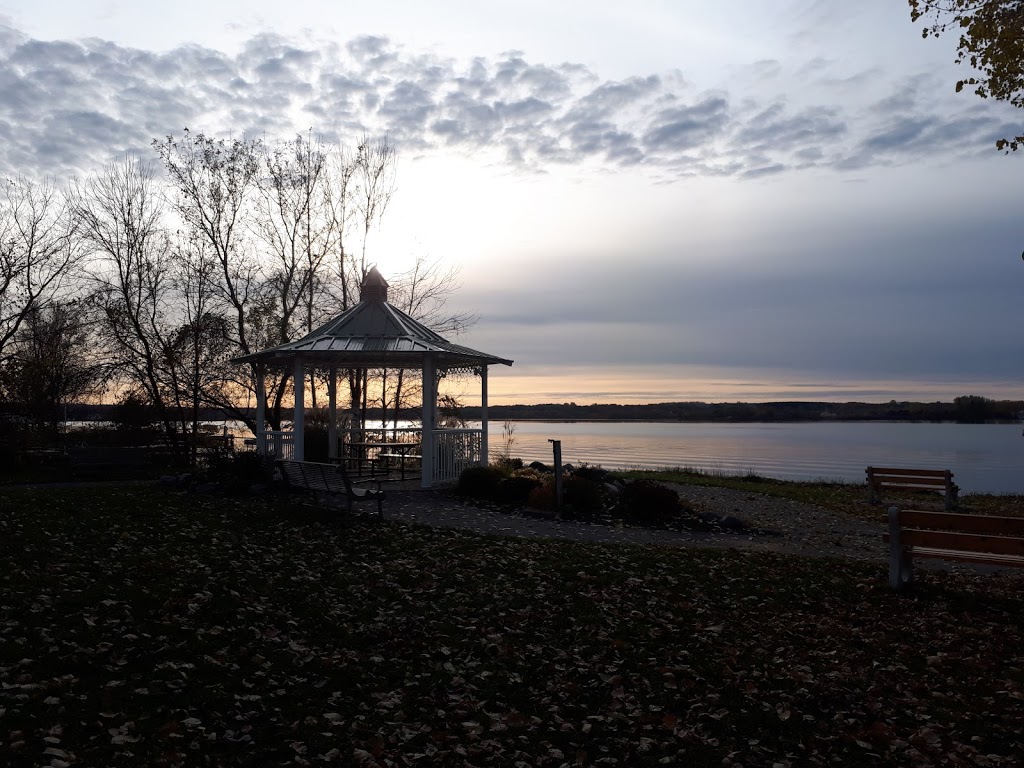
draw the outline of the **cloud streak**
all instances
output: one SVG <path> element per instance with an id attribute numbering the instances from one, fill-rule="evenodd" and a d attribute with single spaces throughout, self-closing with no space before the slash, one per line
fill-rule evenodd
<path id="1" fill-rule="evenodd" d="M 88 169 L 185 127 L 216 133 L 229 132 L 282 138 L 310 128 L 330 139 L 351 140 L 353 133 L 387 131 L 402 152 L 458 151 L 533 172 L 590 162 L 611 169 L 644 166 L 665 180 L 700 175 L 758 178 L 817 168 L 848 170 L 905 163 L 925 152 L 955 155 L 985 145 L 1000 132 L 1000 109 L 971 103 L 969 113 L 937 104 L 921 104 L 914 94 L 921 80 L 903 79 L 884 100 L 860 110 L 843 97 L 866 73 L 852 73 L 845 82 L 824 80 L 825 64 L 809 62 L 799 69 L 821 103 L 791 105 L 788 96 L 773 89 L 781 63 L 762 60 L 728 90 L 702 90 L 677 73 L 654 73 L 612 81 L 581 65 L 534 63 L 518 52 L 464 61 L 411 51 L 382 36 L 360 36 L 344 44 L 300 42 L 270 33 L 253 36 L 235 56 L 191 44 L 160 54 L 95 39 L 41 42 L 9 26 L 0 28 L 0 139 L 0 163 L 8 173 L 37 170 L 57 176 Z M 805 84 L 798 81 L 786 87 L 799 91 Z"/>

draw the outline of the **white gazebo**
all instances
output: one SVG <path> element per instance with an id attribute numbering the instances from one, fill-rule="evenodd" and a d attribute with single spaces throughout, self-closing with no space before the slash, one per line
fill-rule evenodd
<path id="1" fill-rule="evenodd" d="M 422 487 L 455 480 L 465 467 L 488 462 L 487 375 L 489 365 L 510 365 L 514 362 L 450 342 L 386 301 L 388 284 L 373 266 L 362 283 L 359 303 L 300 339 L 240 357 L 232 362 L 254 364 L 256 373 L 256 444 L 258 452 L 282 457 L 289 442 L 294 460 L 304 459 L 305 374 L 309 368 L 328 371 L 328 456 L 338 459 L 337 379 L 339 370 L 392 369 L 419 369 L 422 373 Z M 469 369 L 479 373 L 481 384 L 481 429 L 438 429 L 437 408 L 439 379 L 447 370 Z M 292 432 L 267 431 L 265 374 L 268 367 L 291 369 L 294 380 L 294 415 Z"/>

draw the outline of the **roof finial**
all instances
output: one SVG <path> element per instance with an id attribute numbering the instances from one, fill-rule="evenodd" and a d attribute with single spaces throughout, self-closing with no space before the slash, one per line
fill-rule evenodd
<path id="1" fill-rule="evenodd" d="M 365 276 L 361 285 L 360 294 L 360 301 L 376 301 L 387 302 L 388 296 L 388 284 L 374 265 L 368 271 Z"/>

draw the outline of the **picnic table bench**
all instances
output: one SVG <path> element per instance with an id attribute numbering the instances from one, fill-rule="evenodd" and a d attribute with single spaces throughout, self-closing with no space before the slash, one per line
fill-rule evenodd
<path id="1" fill-rule="evenodd" d="M 888 510 L 889 531 L 882 537 L 889 545 L 890 587 L 899 590 L 913 582 L 913 557 L 928 558 L 1009 567 L 1024 567 L 1024 518 L 901 509 L 894 506 Z"/>
<path id="2" fill-rule="evenodd" d="M 355 487 L 344 468 L 334 464 L 288 460 L 278 460 L 275 465 L 280 469 L 282 477 L 287 486 L 293 489 L 336 496 L 345 495 L 348 511 L 352 512 L 354 501 L 377 501 L 378 516 L 383 517 L 382 503 L 385 497 L 380 481 L 376 481 L 377 489 Z"/>
<path id="3" fill-rule="evenodd" d="M 947 470 L 912 469 L 904 468 L 882 468 L 869 466 L 866 470 L 868 493 L 868 502 L 873 504 L 880 503 L 883 489 L 889 490 L 896 489 L 919 491 L 925 490 L 942 492 L 944 496 L 944 507 L 948 512 L 957 508 L 959 488 L 953 481 L 953 473 Z"/>

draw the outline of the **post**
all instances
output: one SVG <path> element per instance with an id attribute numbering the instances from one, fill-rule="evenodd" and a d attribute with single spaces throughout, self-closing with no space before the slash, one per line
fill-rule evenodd
<path id="1" fill-rule="evenodd" d="M 912 556 L 904 550 L 901 539 L 900 509 L 895 506 L 890 506 L 888 510 L 889 540 L 889 580 L 891 588 L 895 590 L 900 590 L 912 584 L 913 578 L 913 569 Z"/>
<path id="2" fill-rule="evenodd" d="M 267 451 L 266 430 L 266 400 L 265 371 L 262 363 L 255 363 L 256 409 L 256 449 L 258 455 L 266 455 Z M 275 455 L 276 459 L 281 457 Z"/>
<path id="3" fill-rule="evenodd" d="M 554 476 L 555 478 L 555 496 L 556 518 L 558 517 L 562 503 L 562 477 L 561 440 L 548 439 L 548 442 L 552 443 L 553 447 Z"/>
<path id="4" fill-rule="evenodd" d="M 293 379 L 294 397 L 293 438 L 293 460 L 298 461 L 304 461 L 304 362 L 300 355 L 295 359 Z"/>
<path id="5" fill-rule="evenodd" d="M 485 364 L 481 369 L 481 464 L 488 467 L 489 461 L 488 416 L 487 408 L 488 404 L 488 368 Z"/>
<path id="6" fill-rule="evenodd" d="M 434 413 L 436 398 L 436 375 L 435 362 L 432 354 L 425 354 L 421 373 L 422 379 L 422 423 L 421 470 L 422 474 L 421 485 L 425 488 L 431 488 L 434 468 Z"/>
<path id="7" fill-rule="evenodd" d="M 329 401 L 329 411 L 328 434 L 329 448 L 328 453 L 329 459 L 336 459 L 338 454 L 337 425 L 337 366 L 332 364 L 329 368 L 328 393 Z"/>

